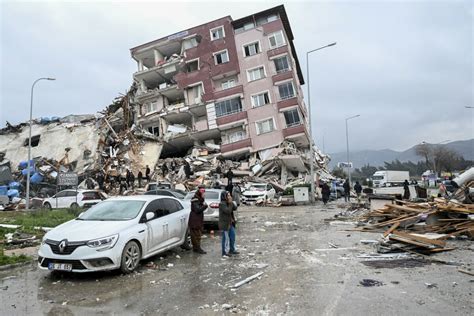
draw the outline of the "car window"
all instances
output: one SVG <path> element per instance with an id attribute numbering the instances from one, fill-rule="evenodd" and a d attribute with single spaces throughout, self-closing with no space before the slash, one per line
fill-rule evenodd
<path id="1" fill-rule="evenodd" d="M 91 220 L 116 221 L 129 220 L 135 218 L 139 213 L 145 203 L 144 201 L 124 200 L 107 200 L 93 206 L 93 207 L 83 213 L 83 215 L 78 219 L 83 220 Z"/>
<path id="2" fill-rule="evenodd" d="M 62 191 L 56 194 L 57 199 L 58 198 L 65 197 L 67 195 L 67 191 Z"/>
<path id="3" fill-rule="evenodd" d="M 75 197 L 78 193 L 75 191 L 67 191 L 66 196 L 69 197 Z"/>
<path id="4" fill-rule="evenodd" d="M 180 202 L 175 200 L 173 200 L 174 203 L 177 210 L 179 211 L 183 209 L 184 209 L 184 208 Z"/>
<path id="5" fill-rule="evenodd" d="M 168 213 L 173 213 L 178 211 L 179 210 L 175 202 L 175 200 L 166 198 L 161 200 L 164 205 L 164 207 L 170 212 Z"/>
<path id="6" fill-rule="evenodd" d="M 205 194 L 205 199 L 208 200 L 214 200 L 219 199 L 220 195 L 219 196 L 219 192 L 206 191 Z"/>
<path id="7" fill-rule="evenodd" d="M 155 194 L 159 195 L 168 196 L 173 196 L 172 193 L 168 192 L 170 191 L 160 190 L 155 191 L 158 192 Z"/>
<path id="8" fill-rule="evenodd" d="M 148 189 L 148 191 L 156 190 L 157 186 L 157 184 L 149 184 Z"/>
<path id="9" fill-rule="evenodd" d="M 97 192 L 83 192 L 83 196 L 82 200 L 100 200 L 101 198 L 99 193 Z"/>
<path id="10" fill-rule="evenodd" d="M 158 193 L 154 190 L 152 191 L 148 191 L 143 194 L 145 195 L 155 195 Z"/>
<path id="11" fill-rule="evenodd" d="M 144 213 L 145 214 L 150 211 L 155 213 L 155 216 L 152 220 L 165 216 L 171 213 L 171 212 L 168 207 L 166 202 L 163 201 L 166 199 L 159 199 L 151 202 L 147 207 Z"/>

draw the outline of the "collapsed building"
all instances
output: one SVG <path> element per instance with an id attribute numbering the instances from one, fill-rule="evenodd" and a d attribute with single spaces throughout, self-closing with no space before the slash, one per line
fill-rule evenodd
<path id="1" fill-rule="evenodd" d="M 309 150 L 311 138 L 308 131 L 308 116 L 301 87 L 304 80 L 293 41 L 293 35 L 285 9 L 282 5 L 235 20 L 228 16 L 131 48 L 131 56 L 137 63 L 138 70 L 133 74 L 133 83 L 127 94 L 118 98 L 97 116 L 72 116 L 61 119 L 48 119 L 33 125 L 32 152 L 36 163 L 43 157 L 56 161 L 48 164 L 53 168 L 39 169 L 43 176 L 53 178 L 63 165 L 85 177 L 100 172 L 112 179 L 119 176 L 129 169 L 135 174 L 149 165 L 153 170 L 152 177 L 176 181 L 186 162 L 194 169 L 193 183 L 206 183 L 215 168 L 234 168 L 237 176 L 247 179 L 272 176 L 270 180 L 280 188 L 295 182 L 310 182 L 308 169 L 313 162 L 318 173 L 326 175 L 325 167 L 330 159 L 315 147 L 313 158 Z M 15 167 L 26 159 L 28 146 L 27 124 L 4 128 L 0 134 L 0 149 Z M 159 170 L 164 162 L 174 166 L 172 177 Z"/>

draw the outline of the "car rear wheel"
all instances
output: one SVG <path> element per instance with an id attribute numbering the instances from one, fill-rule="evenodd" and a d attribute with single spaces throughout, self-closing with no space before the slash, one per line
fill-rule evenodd
<path id="1" fill-rule="evenodd" d="M 45 206 L 43 207 L 49 210 L 53 209 L 52 208 L 51 204 L 49 202 L 45 202 L 43 206 Z"/>
<path id="2" fill-rule="evenodd" d="M 183 244 L 181 246 L 182 249 L 187 250 L 191 250 L 192 248 L 192 246 L 190 234 L 189 230 L 187 230 L 185 236 Z"/>
<path id="3" fill-rule="evenodd" d="M 79 207 L 80 206 L 76 203 L 72 203 L 70 207 L 70 208 L 74 209 L 78 209 Z"/>
<path id="4" fill-rule="evenodd" d="M 138 245 L 135 241 L 129 241 L 124 248 L 122 253 L 121 266 L 120 268 L 123 273 L 127 274 L 133 272 L 137 267 L 139 263 L 141 257 L 141 253 L 140 249 Z"/>

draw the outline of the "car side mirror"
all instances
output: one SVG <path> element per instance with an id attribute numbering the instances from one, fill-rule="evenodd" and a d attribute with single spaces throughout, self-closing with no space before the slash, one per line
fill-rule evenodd
<path id="1" fill-rule="evenodd" d="M 155 216 L 154 212 L 147 212 L 145 216 L 147 221 L 148 221 L 154 218 Z"/>

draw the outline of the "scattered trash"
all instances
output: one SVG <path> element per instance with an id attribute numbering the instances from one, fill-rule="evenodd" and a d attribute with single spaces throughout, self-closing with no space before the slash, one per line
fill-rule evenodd
<path id="1" fill-rule="evenodd" d="M 367 287 L 378 286 L 382 286 L 385 284 L 382 282 L 377 280 L 371 279 L 363 279 L 363 280 L 359 282 L 362 286 Z"/>

